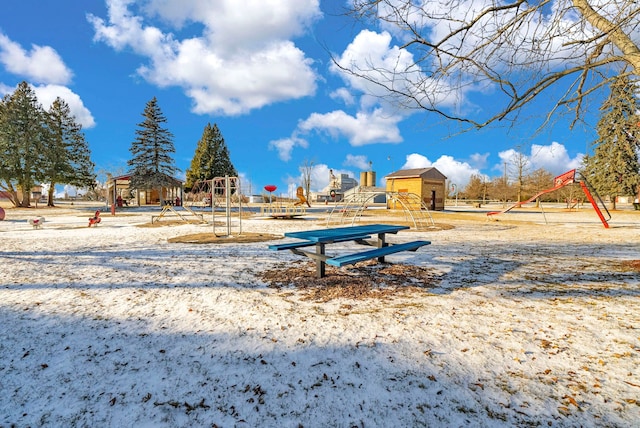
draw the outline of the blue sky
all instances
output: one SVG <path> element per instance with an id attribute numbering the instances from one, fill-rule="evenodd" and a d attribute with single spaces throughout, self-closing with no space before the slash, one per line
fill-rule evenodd
<path id="1" fill-rule="evenodd" d="M 571 132 L 563 119 L 553 127 L 534 135 L 537 120 L 526 120 L 514 125 L 458 134 L 453 125 L 423 111 L 408 112 L 394 109 L 369 94 L 365 85 L 340 73 L 331 63 L 330 52 L 337 58 L 364 61 L 388 58 L 401 43 L 379 28 L 364 28 L 341 14 L 341 2 L 306 0 L 148 0 L 144 1 L 114 0 L 96 1 L 75 0 L 12 0 L 3 2 L 0 18 L 0 94 L 11 93 L 23 79 L 32 84 L 45 109 L 58 95 L 65 99 L 83 128 L 99 173 L 125 173 L 130 155 L 129 149 L 146 103 L 155 96 L 168 121 L 166 126 L 175 135 L 175 162 L 183 177 L 206 123 L 217 123 L 229 148 L 232 161 L 243 178 L 244 193 L 260 193 L 266 184 L 278 185 L 278 193 L 291 192 L 300 182 L 300 166 L 306 161 L 314 162 L 313 190 L 327 186 L 330 169 L 356 177 L 371 164 L 379 180 L 396 169 L 435 166 L 462 189 L 472 174 L 501 175 L 515 148 L 529 156 L 530 169 L 544 167 L 556 175 L 576 167 L 595 135 L 591 126 L 579 126 Z M 480 111 L 496 102 L 492 94 L 475 94 L 472 103 Z M 536 105 L 528 112 L 535 116 Z"/>

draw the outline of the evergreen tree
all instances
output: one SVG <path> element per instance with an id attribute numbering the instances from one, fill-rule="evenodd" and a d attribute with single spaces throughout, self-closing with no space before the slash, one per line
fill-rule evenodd
<path id="1" fill-rule="evenodd" d="M 635 88 L 626 75 L 621 75 L 611 85 L 610 95 L 601 108 L 601 117 L 597 125 L 598 138 L 594 143 L 595 148 L 592 156 L 586 156 L 584 160 L 585 170 L 585 175 L 590 183 L 601 196 L 608 195 L 613 203 L 614 210 L 616 197 L 622 195 L 637 195 L 640 182 L 640 165 L 638 157 L 638 139 L 640 135 L 639 120 L 637 113 L 640 107 L 634 90 Z"/>
<path id="2" fill-rule="evenodd" d="M 53 206 L 53 198 L 56 184 L 68 184 L 80 187 L 86 187 L 95 185 L 96 176 L 94 172 L 95 165 L 90 158 L 90 152 L 80 124 L 76 123 L 68 105 L 63 99 L 57 98 L 52 105 L 46 116 L 47 120 L 48 132 L 45 161 L 46 167 L 44 174 L 50 184 L 48 196 L 48 206 Z"/>
<path id="3" fill-rule="evenodd" d="M 173 134 L 161 125 L 167 122 L 155 97 L 147 103 L 143 113 L 144 121 L 138 124 L 138 128 L 135 132 L 136 138 L 130 148 L 133 158 L 127 162 L 132 169 L 132 174 L 130 184 L 132 189 L 158 189 L 161 199 L 162 195 L 161 189 L 172 184 L 171 179 L 177 170 L 171 154 L 176 152 L 173 142 Z"/>
<path id="4" fill-rule="evenodd" d="M 27 83 L 22 81 L 12 95 L 5 96 L 0 104 L 0 185 L 11 194 L 14 206 L 29 207 L 31 190 L 35 183 L 44 178 L 42 174 L 46 134 L 45 129 L 45 114 L 41 106 L 38 102 L 35 93 Z"/>
<path id="5" fill-rule="evenodd" d="M 224 139 L 216 124 L 212 126 L 209 122 L 205 127 L 201 138 L 198 142 L 194 156 L 191 162 L 190 167 L 186 172 L 186 182 L 185 187 L 188 191 L 199 181 L 210 180 L 216 177 L 233 176 L 237 176 L 237 172 L 230 159 L 229 152 Z"/>

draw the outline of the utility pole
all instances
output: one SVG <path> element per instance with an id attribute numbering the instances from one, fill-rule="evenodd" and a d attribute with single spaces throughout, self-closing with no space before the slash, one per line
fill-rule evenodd
<path id="1" fill-rule="evenodd" d="M 507 163 L 508 162 L 504 161 L 504 169 L 503 188 L 503 208 L 506 207 L 507 199 L 507 192 L 508 194 L 507 187 L 508 183 L 507 178 Z"/>

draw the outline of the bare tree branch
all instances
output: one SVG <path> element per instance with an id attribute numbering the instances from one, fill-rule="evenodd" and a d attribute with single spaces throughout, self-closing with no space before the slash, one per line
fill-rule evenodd
<path id="1" fill-rule="evenodd" d="M 377 26 L 392 36 L 398 43 L 389 47 L 389 55 L 397 55 L 395 63 L 374 58 L 333 57 L 334 66 L 346 75 L 366 81 L 373 95 L 404 109 L 419 109 L 435 113 L 446 119 L 455 121 L 468 129 L 481 128 L 498 121 L 517 119 L 519 111 L 539 99 L 545 102 L 547 110 L 543 123 L 548 123 L 551 116 L 560 113 L 573 112 L 572 126 L 583 118 L 587 100 L 594 95 L 614 77 L 630 68 L 635 76 L 640 76 L 640 49 L 636 42 L 640 29 L 640 6 L 635 0 L 610 0 L 606 2 L 591 0 L 542 0 L 538 2 L 485 0 L 466 1 L 456 0 L 354 0 L 349 13 L 356 18 Z M 473 110 L 468 97 L 491 94 L 491 102 Z"/>

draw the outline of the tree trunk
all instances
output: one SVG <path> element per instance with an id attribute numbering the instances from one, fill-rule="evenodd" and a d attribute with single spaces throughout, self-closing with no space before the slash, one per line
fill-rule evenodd
<path id="1" fill-rule="evenodd" d="M 11 196 L 11 202 L 12 202 L 14 207 L 19 207 L 20 205 L 19 197 L 17 191 L 10 189 L 9 192 Z"/>
<path id="2" fill-rule="evenodd" d="M 47 206 L 52 207 L 54 207 L 54 200 L 55 186 L 55 182 L 51 182 L 51 184 L 48 190 L 48 199 Z"/>
<path id="3" fill-rule="evenodd" d="M 589 4 L 589 0 L 573 0 L 574 7 L 578 8 L 586 21 L 599 30 L 606 34 L 611 41 L 622 53 L 622 57 L 634 68 L 635 74 L 640 74 L 640 49 L 634 42 L 619 26 L 615 25 L 610 21 L 594 10 L 592 6 Z"/>
<path id="4" fill-rule="evenodd" d="M 29 187 L 28 189 L 22 188 L 21 191 L 22 196 L 22 200 L 20 202 L 19 206 L 23 208 L 29 208 L 30 206 L 30 193 L 31 189 Z"/>

